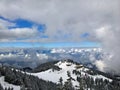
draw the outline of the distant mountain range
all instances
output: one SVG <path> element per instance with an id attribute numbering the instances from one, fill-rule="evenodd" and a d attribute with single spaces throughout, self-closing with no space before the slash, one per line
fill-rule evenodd
<path id="1" fill-rule="evenodd" d="M 79 63 L 85 64 L 89 66 L 89 67 L 93 67 L 93 63 L 97 60 L 101 60 L 104 59 L 109 58 L 112 56 L 108 53 L 104 52 L 105 51 L 101 48 L 48 48 L 50 49 L 46 48 L 0 48 L 0 62 L 5 65 L 9 65 L 17 67 L 29 67 L 33 68 L 39 65 L 40 64 L 50 61 L 56 61 L 66 59 L 71 59 Z"/>

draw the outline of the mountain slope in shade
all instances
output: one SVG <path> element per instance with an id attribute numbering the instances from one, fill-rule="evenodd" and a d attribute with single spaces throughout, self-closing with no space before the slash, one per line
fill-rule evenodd
<path id="1" fill-rule="evenodd" d="M 0 90 L 57 90 L 57 84 L 50 82 L 40 79 L 37 77 L 30 75 L 29 75 L 26 73 L 18 69 L 11 67 L 13 68 L 6 66 L 2 66 L 4 65 L 0 66 Z"/>

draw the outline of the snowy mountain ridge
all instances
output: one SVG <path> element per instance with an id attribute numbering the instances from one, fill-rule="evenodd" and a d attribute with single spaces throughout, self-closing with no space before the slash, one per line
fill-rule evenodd
<path id="1" fill-rule="evenodd" d="M 63 83 L 65 83 L 69 78 L 67 74 L 68 74 L 69 71 L 70 74 L 72 79 L 72 83 L 75 88 L 77 89 L 79 86 L 79 82 L 77 80 L 78 77 L 83 77 L 81 78 L 89 77 L 94 79 L 95 82 L 95 79 L 109 80 L 107 81 L 112 82 L 112 79 L 110 79 L 102 75 L 97 74 L 93 75 L 92 75 L 89 73 L 87 72 L 89 72 L 93 73 L 94 72 L 80 64 L 75 64 L 74 62 L 70 62 L 67 60 L 63 60 L 65 61 L 60 61 L 54 65 L 60 68 L 59 70 L 58 70 L 51 68 L 45 71 L 34 73 L 32 73 L 30 74 L 38 77 L 42 79 L 47 81 L 51 81 L 58 84 L 61 77 L 63 79 Z M 77 74 L 78 73 L 80 74 Z"/>
<path id="2" fill-rule="evenodd" d="M 72 48 L 68 49 L 60 48 L 53 48 L 52 50 L 51 48 L 51 53 L 74 53 L 87 52 L 85 51 L 92 52 L 90 51 L 97 52 L 102 52 L 102 48 Z"/>

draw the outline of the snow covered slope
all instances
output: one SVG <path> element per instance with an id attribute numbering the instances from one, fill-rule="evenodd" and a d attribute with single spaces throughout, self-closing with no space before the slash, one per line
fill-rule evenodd
<path id="1" fill-rule="evenodd" d="M 76 63 L 65 60 L 66 61 L 60 61 L 54 65 L 57 66 L 61 69 L 60 70 L 56 70 L 52 68 L 48 69 L 48 70 L 36 73 L 31 73 L 31 75 L 37 76 L 42 79 L 49 81 L 51 81 L 55 83 L 59 83 L 59 80 L 62 76 L 63 82 L 63 83 L 66 82 L 69 77 L 68 77 L 67 73 L 70 72 L 72 79 L 72 83 L 74 87 L 78 87 L 79 86 L 79 82 L 77 80 L 77 76 L 80 76 L 81 73 L 81 78 L 82 77 L 86 77 L 87 76 L 91 77 L 95 80 L 97 78 L 101 79 L 101 77 L 104 81 L 105 79 L 110 81 L 111 82 L 112 80 L 104 76 L 98 74 L 94 75 L 89 74 L 88 72 L 93 72 L 89 69 L 84 67 L 83 65 L 77 64 Z M 80 72 L 80 74 L 76 75 L 78 74 L 75 74 L 75 70 L 76 71 Z"/>
<path id="2" fill-rule="evenodd" d="M 13 90 L 20 90 L 20 86 L 15 86 L 17 85 L 10 84 L 7 82 L 5 82 L 4 77 L 3 75 L 1 78 L 0 76 L 0 83 L 4 89 L 7 88 L 8 89 L 9 88 L 13 88 Z"/>

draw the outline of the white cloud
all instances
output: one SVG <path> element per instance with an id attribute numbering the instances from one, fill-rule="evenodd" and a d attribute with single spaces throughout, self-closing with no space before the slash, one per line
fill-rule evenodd
<path id="1" fill-rule="evenodd" d="M 16 57 L 16 55 L 14 55 L 10 53 L 5 55 L 4 54 L 0 54 L 0 60 L 4 59 L 5 58 L 9 58 Z"/>
<path id="2" fill-rule="evenodd" d="M 34 22 L 41 24 L 46 24 L 47 28 L 45 34 L 49 36 L 49 40 L 47 39 L 42 40 L 45 42 L 50 41 L 52 42 L 57 41 L 66 41 L 79 42 L 79 41 L 88 39 L 89 40 L 96 40 L 96 38 L 93 31 L 96 29 L 105 25 L 109 25 L 112 26 L 117 23 L 119 15 L 119 0 L 115 0 L 113 3 L 113 0 L 89 0 L 83 1 L 85 0 L 75 0 L 77 1 L 71 0 L 19 0 L 11 0 L 13 1 L 5 0 L 1 0 L 0 3 L 0 15 L 1 15 L 12 20 L 14 19 L 21 18 L 33 21 Z M 81 38 L 80 39 L 80 34 L 84 33 L 87 32 L 91 34 L 92 35 L 85 39 Z M 66 38 L 65 36 L 70 36 Z M 42 41 L 41 39 L 37 41 Z"/>
<path id="3" fill-rule="evenodd" d="M 30 38 L 28 39 L 35 37 L 37 37 L 35 36 L 39 34 L 37 30 L 38 29 L 32 28 L 13 28 L 15 29 L 7 30 L 9 29 L 0 30 L 0 41 L 4 41 L 2 42 L 12 40 L 15 41 L 17 41 L 18 38 L 18 40 L 21 39 L 25 39 Z M 12 41 L 10 41 L 10 42 L 11 42 Z"/>
<path id="4" fill-rule="evenodd" d="M 0 30 L 2 29 L 6 29 L 4 28 L 11 26 L 15 26 L 15 23 L 13 23 L 0 19 Z"/>
<path id="5" fill-rule="evenodd" d="M 36 56 L 37 56 L 39 60 L 47 60 L 48 58 L 49 57 L 45 54 L 41 54 L 37 53 Z"/>
<path id="6" fill-rule="evenodd" d="M 104 70 L 106 66 L 104 62 L 105 61 L 100 60 L 96 60 L 98 61 L 95 61 L 95 65 L 97 66 L 99 70 L 104 71 L 106 70 Z"/>
<path id="7" fill-rule="evenodd" d="M 109 27 L 109 28 L 105 26 L 106 27 L 102 27 L 96 30 L 96 34 L 98 37 L 97 36 L 98 40 L 100 40 L 103 46 L 104 50 L 105 50 L 110 53 L 112 54 L 112 58 L 110 55 L 110 57 L 106 59 L 106 58 L 102 61 L 103 65 L 104 63 L 106 68 L 105 69 L 107 68 L 107 70 L 111 70 L 116 71 L 119 73 L 120 73 L 120 67 L 119 69 L 120 63 L 120 54 L 119 56 L 120 50 L 120 41 L 119 43 L 120 39 L 120 29 L 119 31 L 120 28 L 118 27 Z M 99 64 L 96 65 L 99 67 Z"/>

